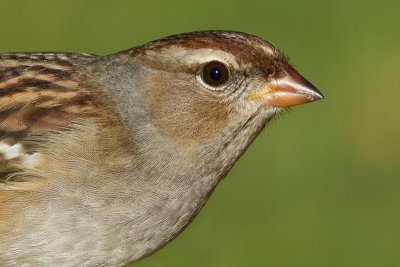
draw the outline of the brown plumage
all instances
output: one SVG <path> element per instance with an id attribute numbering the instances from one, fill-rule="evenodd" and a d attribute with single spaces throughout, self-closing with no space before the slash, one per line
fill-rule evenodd
<path id="1" fill-rule="evenodd" d="M 21 53 L 0 55 L 0 266 L 119 266 L 151 254 L 178 235 L 193 219 L 207 200 L 212 191 L 271 118 L 287 107 L 320 99 L 322 95 L 291 67 L 283 55 L 270 44 L 257 37 L 237 32 L 207 31 L 172 36 L 108 56 L 56 53 Z"/>
<path id="2" fill-rule="evenodd" d="M 6 132 L 40 133 L 67 125 L 75 117 L 89 115 L 95 107 L 89 92 L 83 83 L 78 79 L 76 71 L 73 68 L 72 62 L 77 60 L 76 55 L 72 56 L 67 54 L 55 55 L 57 54 L 8 54 L 0 56 L 0 130 Z M 79 60 L 84 62 L 92 58 L 91 56 L 83 55 Z"/>

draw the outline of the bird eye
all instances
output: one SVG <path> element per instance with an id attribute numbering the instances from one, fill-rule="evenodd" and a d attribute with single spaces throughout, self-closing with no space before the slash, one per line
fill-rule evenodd
<path id="1" fill-rule="evenodd" d="M 202 71 L 202 78 L 204 82 L 208 85 L 216 87 L 224 84 L 228 81 L 229 77 L 229 72 L 227 67 L 222 63 L 218 61 L 211 61 L 205 65 Z"/>

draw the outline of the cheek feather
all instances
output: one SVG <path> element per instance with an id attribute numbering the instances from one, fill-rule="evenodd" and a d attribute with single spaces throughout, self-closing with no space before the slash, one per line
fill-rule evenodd
<path id="1" fill-rule="evenodd" d="M 221 133 L 229 122 L 229 118 L 234 115 L 234 109 L 228 102 L 216 96 L 202 87 L 194 78 L 192 83 L 182 85 L 180 81 L 181 77 L 175 80 L 167 79 L 163 78 L 163 73 L 157 73 L 148 77 L 148 85 L 145 89 L 145 96 L 148 101 L 147 111 L 151 114 L 152 122 L 161 133 L 175 139 L 188 140 L 200 140 L 205 138 L 209 138 L 219 133 Z M 168 80 L 168 84 L 164 83 Z"/>

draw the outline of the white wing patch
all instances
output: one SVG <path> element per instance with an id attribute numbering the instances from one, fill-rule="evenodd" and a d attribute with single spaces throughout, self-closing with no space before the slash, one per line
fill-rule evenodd
<path id="1" fill-rule="evenodd" d="M 10 146 L 9 144 L 2 142 L 0 142 L 0 152 L 3 156 L 5 160 L 8 160 L 16 158 L 21 156 L 23 152 L 22 151 L 22 145 L 18 143 Z"/>
<path id="2" fill-rule="evenodd" d="M 28 153 L 23 154 L 22 158 L 23 164 L 25 167 L 30 169 L 35 168 L 38 164 L 40 160 L 40 153 L 34 152 L 36 153 L 30 154 L 26 154 Z"/>
<path id="3" fill-rule="evenodd" d="M 39 153 L 35 153 L 29 154 L 24 152 L 23 146 L 19 143 L 16 143 L 12 145 L 9 144 L 3 140 L 1 141 L 0 142 L 0 155 L 2 155 L 3 159 L 7 161 L 8 160 L 19 159 L 24 167 L 31 169 L 38 165 L 38 163 L 40 159 L 40 155 Z"/>

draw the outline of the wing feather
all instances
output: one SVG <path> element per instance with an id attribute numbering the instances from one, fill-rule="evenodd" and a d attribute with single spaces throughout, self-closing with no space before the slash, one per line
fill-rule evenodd
<path id="1" fill-rule="evenodd" d="M 95 59 L 96 56 L 84 54 L 35 53 L 31 54 L 6 54 L 0 55 L 0 181 L 6 182 L 19 171 L 16 167 L 22 165 L 18 162 L 24 159 L 32 161 L 37 152 L 29 142 L 32 136 L 43 136 L 35 140 L 46 140 L 45 136 L 53 132 L 67 128 L 73 120 L 96 116 L 96 106 L 93 96 L 85 83 L 79 79 L 79 73 L 74 65 Z"/>

